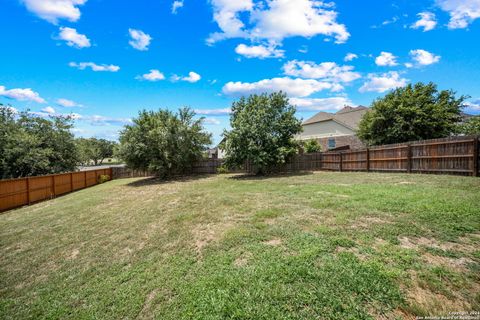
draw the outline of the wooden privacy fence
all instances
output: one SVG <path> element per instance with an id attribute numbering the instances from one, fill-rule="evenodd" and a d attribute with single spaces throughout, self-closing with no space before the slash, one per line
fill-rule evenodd
<path id="1" fill-rule="evenodd" d="M 339 151 L 296 155 L 287 163 L 277 167 L 274 171 L 281 172 L 287 172 L 317 170 L 350 171 L 360 171 L 422 173 L 450 174 L 480 176 L 479 136 L 464 136 L 462 137 L 454 137 L 380 146 L 356 150 Z M 247 166 L 247 172 L 254 172 L 252 166 Z"/>
<path id="2" fill-rule="evenodd" d="M 10 209 L 52 198 L 61 195 L 98 184 L 100 175 L 105 175 L 112 176 L 112 172 L 111 168 L 104 169 L 56 174 L 51 175 L 30 177 L 6 180 L 0 180 L 0 212 Z"/>

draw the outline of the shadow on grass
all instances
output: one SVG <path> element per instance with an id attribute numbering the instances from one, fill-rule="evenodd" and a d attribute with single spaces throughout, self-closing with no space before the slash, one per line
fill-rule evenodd
<path id="1" fill-rule="evenodd" d="M 240 180 L 263 180 L 273 178 L 292 177 L 313 175 L 313 171 L 298 171 L 300 172 L 279 173 L 274 173 L 266 175 L 243 174 L 239 174 L 229 177 L 229 179 Z"/>
<path id="2" fill-rule="evenodd" d="M 195 175 L 189 175 L 172 177 L 168 178 L 150 177 L 132 182 L 127 184 L 126 186 L 133 187 L 141 187 L 155 185 L 164 184 L 168 184 L 174 182 L 187 182 L 205 179 L 210 177 L 215 174 L 199 174 Z"/>

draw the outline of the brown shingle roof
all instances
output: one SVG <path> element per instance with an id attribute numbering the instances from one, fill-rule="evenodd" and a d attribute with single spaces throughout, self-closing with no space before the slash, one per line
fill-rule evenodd
<path id="1" fill-rule="evenodd" d="M 315 123 L 329 120 L 333 120 L 354 130 L 356 130 L 361 119 L 364 114 L 370 110 L 366 107 L 362 106 L 354 107 L 346 106 L 334 114 L 325 112 L 320 112 L 316 114 L 312 117 L 303 122 L 303 125 L 306 125 Z"/>

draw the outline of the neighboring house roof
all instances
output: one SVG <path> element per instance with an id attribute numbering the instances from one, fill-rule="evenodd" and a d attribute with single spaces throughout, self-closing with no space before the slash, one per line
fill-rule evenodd
<path id="1" fill-rule="evenodd" d="M 354 107 L 346 106 L 334 114 L 325 112 L 320 112 L 316 114 L 312 117 L 303 122 L 303 125 L 313 124 L 314 123 L 332 120 L 345 126 L 353 130 L 358 129 L 358 125 L 360 122 L 364 114 L 370 110 L 366 107 L 362 106 Z"/>

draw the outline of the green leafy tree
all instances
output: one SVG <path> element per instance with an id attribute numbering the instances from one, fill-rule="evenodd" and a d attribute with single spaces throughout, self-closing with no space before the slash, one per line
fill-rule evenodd
<path id="1" fill-rule="evenodd" d="M 114 149 L 116 146 L 115 142 L 103 139 L 91 138 L 86 139 L 84 138 L 80 138 L 76 141 L 80 156 L 81 163 L 88 164 L 93 161 L 94 165 L 102 164 L 105 159 L 112 157 L 114 153 Z"/>
<path id="2" fill-rule="evenodd" d="M 467 135 L 480 135 L 480 115 L 469 118 L 459 126 L 459 129 L 460 133 Z"/>
<path id="3" fill-rule="evenodd" d="M 396 143 L 418 140 L 440 138 L 448 136 L 456 132 L 458 122 L 461 120 L 461 112 L 462 104 L 466 97 L 462 96 L 456 99 L 455 92 L 448 90 L 438 91 L 437 86 L 432 83 L 426 84 L 418 83 L 414 85 L 410 84 L 403 88 L 399 88 L 389 93 L 384 97 L 373 102 L 371 110 L 365 114 L 359 125 L 358 137 L 369 145 L 376 145 Z"/>
<path id="4" fill-rule="evenodd" d="M 295 107 L 289 104 L 288 98 L 283 92 L 269 94 L 252 95 L 247 98 L 243 97 L 232 105 L 232 112 L 230 120 L 232 130 L 224 132 L 224 141 L 223 148 L 226 154 L 225 163 L 230 168 L 241 166 L 247 161 L 252 162 L 257 174 L 268 174 L 277 165 L 286 162 L 288 158 L 297 152 L 298 146 L 294 136 L 302 131 L 301 121 L 295 117 Z"/>
<path id="5" fill-rule="evenodd" d="M 322 150 L 321 146 L 317 140 L 315 139 L 310 139 L 303 142 L 303 148 L 305 153 L 312 153 L 319 152 Z"/>
<path id="6" fill-rule="evenodd" d="M 57 173 L 71 171 L 75 170 L 78 161 L 78 157 L 73 135 L 70 130 L 73 126 L 73 119 L 70 117 L 50 116 L 48 119 L 36 116 L 28 112 L 14 112 L 13 108 L 0 105 L 0 178 L 13 178 Z"/>
<path id="7" fill-rule="evenodd" d="M 203 153 L 211 142 L 211 134 L 205 132 L 202 124 L 203 118 L 195 120 L 195 113 L 188 108 L 182 108 L 176 114 L 168 110 L 150 111 L 141 111 L 137 118 L 133 120 L 133 124 L 126 126 L 120 135 L 120 141 L 119 154 L 129 167 L 136 169 L 151 171 L 162 177 L 188 173 L 194 162 L 201 158 Z"/>

